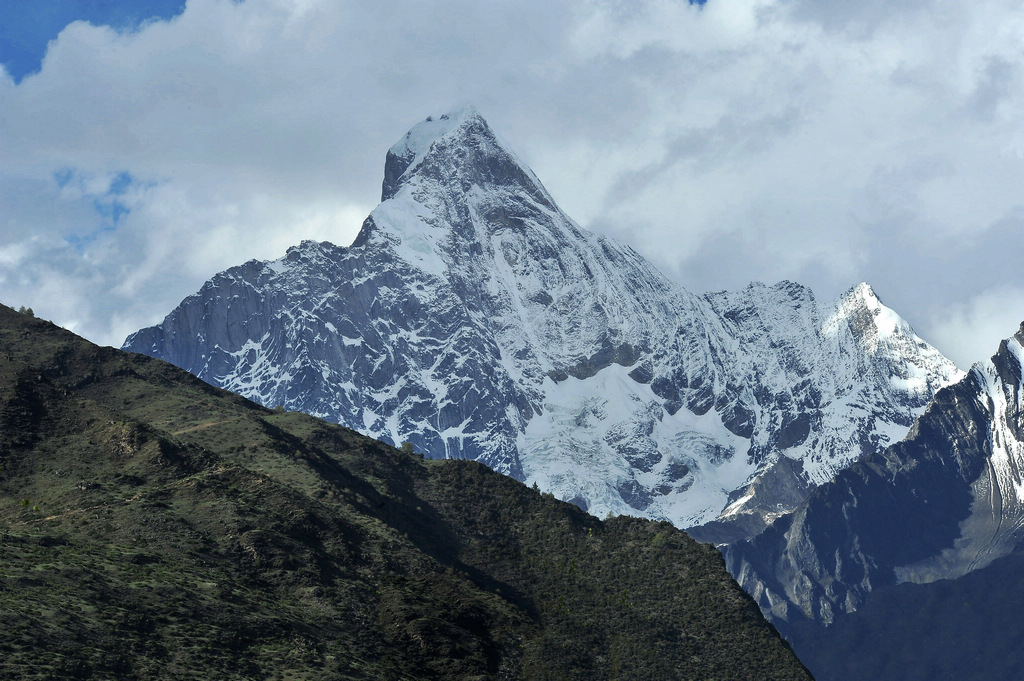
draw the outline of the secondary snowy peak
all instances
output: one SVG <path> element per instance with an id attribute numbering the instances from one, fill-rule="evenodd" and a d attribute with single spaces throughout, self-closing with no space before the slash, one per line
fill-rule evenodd
<path id="1" fill-rule="evenodd" d="M 727 363 L 738 376 L 732 405 L 716 404 L 732 430 L 750 437 L 750 456 L 760 463 L 756 474 L 732 496 L 721 517 L 730 527 L 715 524 L 692 532 L 702 540 L 723 543 L 755 532 L 774 517 L 795 507 L 814 486 L 821 484 L 864 455 L 879 450 L 903 437 L 936 391 L 964 375 L 952 363 L 914 334 L 908 323 L 881 303 L 865 283 L 852 288 L 829 305 L 819 305 L 808 288 L 785 281 L 773 287 L 755 283 L 741 291 L 707 295 L 726 327 L 726 335 L 740 344 Z"/>
<path id="2" fill-rule="evenodd" d="M 858 368 L 858 372 L 873 371 L 878 375 L 878 384 L 891 395 L 900 395 L 918 408 L 923 408 L 940 388 L 962 379 L 965 374 L 933 347 L 918 336 L 908 322 L 882 303 L 868 284 L 861 283 L 842 295 L 833 306 L 833 311 L 822 325 L 822 336 L 840 336 L 842 331 L 849 334 L 865 364 Z"/>
<path id="3" fill-rule="evenodd" d="M 1024 414 L 1020 384 L 1024 375 L 1024 324 L 1013 337 L 1003 341 L 991 360 L 977 363 L 960 381 L 939 391 L 903 441 L 860 460 L 817 489 L 791 515 L 783 517 L 759 537 L 727 547 L 726 554 L 730 570 L 767 613 L 783 622 L 806 618 L 830 625 L 839 614 L 859 609 L 870 591 L 889 584 L 955 579 L 1011 553 L 1024 539 Z"/>
<path id="4" fill-rule="evenodd" d="M 868 284 L 862 283 L 851 289 L 837 300 L 834 313 L 823 324 L 823 333 L 832 334 L 841 326 L 848 328 L 860 349 L 869 358 L 888 358 L 885 364 L 886 371 L 893 373 L 890 380 L 892 388 L 916 395 L 924 404 L 940 387 L 961 379 L 964 374 L 916 334 L 911 326 L 895 312 L 883 304 Z"/>
<path id="5" fill-rule="evenodd" d="M 682 527 L 706 523 L 729 506 L 731 518 L 754 519 L 741 534 L 763 528 L 765 517 L 796 506 L 810 489 L 864 454 L 901 437 L 929 397 L 955 369 L 861 286 L 831 305 L 820 305 L 808 288 L 790 282 L 697 296 L 672 283 L 630 248 L 582 229 L 558 208 L 534 174 L 502 143 L 475 109 L 465 109 L 421 122 L 387 152 L 382 203 L 371 213 L 351 248 L 305 242 L 274 263 L 250 262 L 217 275 L 155 327 L 131 335 L 124 347 L 167 359 L 208 381 L 264 403 L 313 413 L 396 444 L 407 441 L 431 457 L 475 458 L 601 515 L 610 511 L 668 519 Z"/>

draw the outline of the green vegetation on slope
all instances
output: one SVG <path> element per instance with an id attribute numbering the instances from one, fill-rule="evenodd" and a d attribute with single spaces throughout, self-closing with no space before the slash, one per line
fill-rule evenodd
<path id="1" fill-rule="evenodd" d="M 274 412 L 214 388 L 165 363 L 90 344 L 44 321 L 0 308 L 0 678 L 191 679 L 809 679 L 807 672 L 726 572 L 719 553 L 663 523 L 621 518 L 603 522 L 472 462 L 427 461 L 302 414 Z"/>

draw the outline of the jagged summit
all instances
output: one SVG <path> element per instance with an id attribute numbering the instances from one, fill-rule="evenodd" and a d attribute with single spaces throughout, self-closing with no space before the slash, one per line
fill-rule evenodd
<path id="1" fill-rule="evenodd" d="M 475 108 L 468 107 L 418 123 L 389 150 L 386 159 L 381 204 L 369 215 L 352 246 L 362 247 L 373 241 L 374 247 L 398 250 L 399 257 L 423 272 L 444 278 L 451 267 L 466 269 L 466 259 L 492 261 L 495 247 L 504 236 L 520 232 L 526 243 L 548 247 L 568 244 L 577 261 L 590 259 L 571 245 L 588 241 L 591 250 L 603 248 L 589 235 L 585 234 L 559 209 L 534 173 L 500 140 Z M 575 258 L 568 253 L 560 257 L 567 262 Z M 487 272 L 477 272 L 477 280 Z"/>
<path id="2" fill-rule="evenodd" d="M 916 336 L 909 324 L 882 302 L 869 284 L 863 282 L 852 287 L 842 294 L 836 301 L 832 318 L 827 322 L 825 326 L 842 323 L 858 323 L 866 329 L 871 328 L 875 333 L 874 340 L 876 347 L 879 340 L 886 338 L 893 333 Z"/>
<path id="3" fill-rule="evenodd" d="M 502 143 L 475 109 L 467 108 L 416 125 L 387 154 L 382 203 L 371 213 L 351 248 L 305 245 L 278 261 L 234 268 L 216 276 L 157 326 L 130 336 L 124 347 L 167 359 L 209 381 L 261 402 L 313 413 L 396 444 L 407 441 L 431 457 L 473 458 L 570 500 L 598 515 L 614 512 L 664 518 L 684 527 L 709 521 L 729 505 L 734 516 L 771 514 L 799 503 L 810 489 L 856 459 L 902 436 L 934 390 L 953 379 L 954 366 L 898 323 L 883 332 L 869 328 L 892 312 L 873 303 L 822 305 L 799 283 L 753 284 L 742 291 L 694 295 L 666 278 L 632 249 L 581 228 L 558 208 L 534 174 Z M 913 366 L 924 392 L 892 381 Z"/>
<path id="4" fill-rule="evenodd" d="M 490 128 L 475 107 L 467 107 L 442 114 L 437 118 L 429 117 L 412 128 L 397 142 L 387 152 L 381 202 L 394 196 L 403 178 L 415 171 L 435 143 L 443 137 L 453 134 L 467 136 L 473 134 L 468 128 L 474 128 L 479 132 L 485 131 L 490 132 Z"/>
<path id="5" fill-rule="evenodd" d="M 387 153 L 382 191 L 382 202 L 395 198 L 399 191 L 413 179 L 428 180 L 444 185 L 446 189 L 454 189 L 467 192 L 473 187 L 484 189 L 507 187 L 527 191 L 537 200 L 553 208 L 553 202 L 537 177 L 498 137 L 475 107 L 467 106 L 435 117 L 429 117 L 409 130 Z"/>
<path id="6" fill-rule="evenodd" d="M 871 286 L 866 282 L 860 282 L 849 289 L 842 297 L 854 295 L 866 300 L 871 298 L 878 300 L 877 295 Z"/>

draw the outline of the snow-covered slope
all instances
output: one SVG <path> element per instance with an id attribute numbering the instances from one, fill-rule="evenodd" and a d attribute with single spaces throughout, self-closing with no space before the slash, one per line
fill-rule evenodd
<path id="1" fill-rule="evenodd" d="M 694 295 L 668 280 L 630 248 L 580 228 L 558 208 L 536 176 L 503 144 L 471 107 L 420 123 L 387 152 L 381 204 L 371 213 L 351 248 L 304 241 L 276 262 L 249 262 L 217 275 L 159 324 L 131 335 L 123 347 L 171 361 L 206 380 L 261 402 L 316 414 L 396 444 L 407 440 L 432 457 L 477 458 L 499 471 L 533 482 L 600 515 L 611 512 L 663 518 L 685 528 L 728 515 L 709 538 L 756 533 L 766 518 L 797 505 L 810 489 L 867 452 L 874 452 L 903 435 L 937 389 L 960 377 L 954 365 L 918 337 L 864 285 L 855 287 L 833 304 L 819 305 L 809 290 L 794 283 L 754 284 L 739 292 Z"/>

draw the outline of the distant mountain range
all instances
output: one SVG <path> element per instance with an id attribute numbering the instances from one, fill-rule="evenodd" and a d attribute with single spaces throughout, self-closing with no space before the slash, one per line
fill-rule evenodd
<path id="1" fill-rule="evenodd" d="M 51 324 L 0 305 L 0 679 L 652 679 L 759 679 L 809 681 L 811 677 L 751 600 L 727 574 L 720 553 L 667 524 L 623 517 L 602 521 L 471 461 L 429 461 L 303 414 L 271 410 L 215 388 L 164 362 L 93 345 Z"/>
<path id="2" fill-rule="evenodd" d="M 603 517 L 611 512 L 665 519 L 706 541 L 725 542 L 753 536 L 849 464 L 902 438 L 937 390 L 963 376 L 953 364 L 925 342 L 863 283 L 825 305 L 799 284 L 752 285 L 740 291 L 696 295 L 671 282 L 630 248 L 582 229 L 560 210 L 538 179 L 498 138 L 475 110 L 465 109 L 421 122 L 387 153 L 381 204 L 370 214 L 350 248 L 304 241 L 275 262 L 252 261 L 218 274 L 157 325 L 129 336 L 123 348 L 168 360 L 209 382 L 270 406 L 301 410 L 397 445 L 407 441 L 431 458 L 475 459 Z"/>

